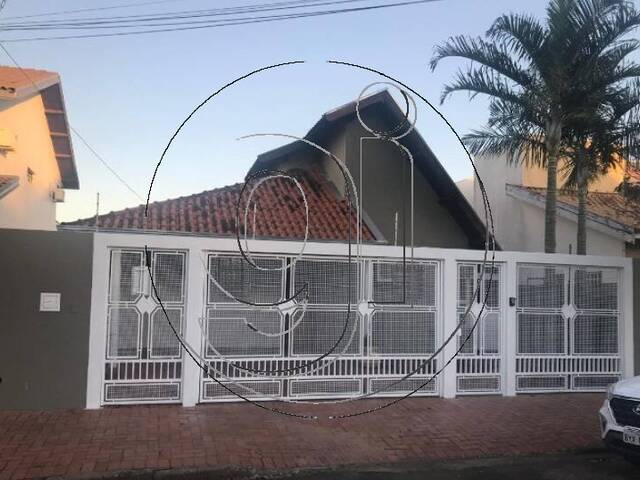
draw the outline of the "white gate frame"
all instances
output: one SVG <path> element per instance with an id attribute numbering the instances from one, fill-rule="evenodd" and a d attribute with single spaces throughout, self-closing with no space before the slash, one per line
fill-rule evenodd
<path id="1" fill-rule="evenodd" d="M 94 232 L 94 242 L 86 406 L 92 410 L 102 405 L 109 273 L 109 253 L 111 248 L 157 248 L 187 250 L 186 300 L 184 332 L 187 342 L 197 347 L 201 344 L 201 332 L 196 320 L 203 310 L 204 295 L 207 281 L 200 258 L 211 250 L 238 254 L 236 238 L 205 237 L 190 235 L 143 233 L 122 233 Z M 516 395 L 516 307 L 508 305 L 509 297 L 517 298 L 517 265 L 521 263 L 601 267 L 612 267 L 620 269 L 619 298 L 619 345 L 623 379 L 633 375 L 633 298 L 632 259 L 621 257 L 587 256 L 522 252 L 495 252 L 495 261 L 503 264 L 503 272 L 506 289 L 506 301 L 502 337 L 504 396 Z M 446 338 L 457 326 L 457 263 L 461 261 L 477 262 L 483 259 L 484 251 L 472 250 L 415 247 L 414 258 L 439 261 L 442 285 L 450 285 L 456 288 L 441 288 L 441 338 Z M 195 406 L 199 399 L 200 373 L 195 363 L 185 357 L 183 365 L 182 406 Z M 280 240 L 250 240 L 251 252 L 296 256 L 303 247 L 303 242 Z M 305 254 L 316 255 L 348 256 L 347 244 L 329 242 L 321 243 L 311 242 L 306 244 Z M 367 244 L 361 246 L 361 254 L 366 257 L 402 258 L 403 248 L 394 246 Z M 456 394 L 456 366 L 453 360 L 440 375 L 441 388 L 439 393 L 445 398 L 454 398 Z M 445 348 L 438 362 L 442 365 L 455 354 L 457 342 L 452 341 Z M 354 259 L 358 248 L 354 243 L 351 254 Z"/>

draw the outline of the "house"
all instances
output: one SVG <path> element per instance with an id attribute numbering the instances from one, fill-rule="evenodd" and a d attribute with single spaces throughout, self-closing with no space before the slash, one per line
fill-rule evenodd
<path id="1" fill-rule="evenodd" d="M 304 138 L 327 149 L 344 162 L 353 178 L 359 197 L 363 222 L 362 241 L 396 245 L 411 244 L 411 208 L 414 207 L 414 246 L 484 249 L 485 230 L 484 225 L 415 128 L 399 142 L 413 154 L 413 200 L 410 194 L 411 165 L 397 146 L 388 141 L 375 138 L 358 121 L 355 101 L 323 114 Z M 134 230 L 182 232 L 205 235 L 227 236 L 244 231 L 244 224 L 236 225 L 236 207 L 243 185 L 239 184 L 150 204 L 148 220 L 144 218 L 145 205 L 63 224 L 64 229 Z M 287 171 L 298 179 L 309 204 L 309 240 L 346 240 L 348 236 L 347 222 L 348 204 L 345 180 L 336 164 L 330 157 L 302 141 L 298 140 L 258 156 L 248 175 L 261 171 Z M 257 238 L 276 238 L 299 239 L 304 237 L 306 215 L 302 194 L 291 180 L 277 177 L 256 190 L 246 229 Z M 362 120 L 378 131 L 391 129 L 403 121 L 403 113 L 387 90 L 383 90 L 360 100 L 359 109 Z M 356 238 L 356 223 L 352 223 L 352 239 Z"/>
<path id="2" fill-rule="evenodd" d="M 56 230 L 56 203 L 64 201 L 64 189 L 78 189 L 79 185 L 59 75 L 53 72 L 0 66 L 0 228 L 39 230 Z"/>
<path id="3" fill-rule="evenodd" d="M 496 239 L 505 250 L 539 252 L 544 251 L 544 219 L 547 173 L 542 167 L 520 164 L 508 164 L 505 158 L 477 157 L 475 163 L 478 173 L 486 190 L 493 218 Z M 623 166 L 619 166 L 589 185 L 587 220 L 587 254 L 596 255 L 640 257 L 640 202 L 629 199 L 616 190 L 623 180 L 625 171 Z M 559 167 L 558 182 L 556 237 L 557 253 L 575 253 L 576 247 L 578 201 L 576 193 L 561 189 L 564 180 L 562 170 Z M 476 178 L 470 177 L 456 184 L 481 216 L 484 209 L 482 195 Z M 640 172 L 630 167 L 630 182 L 640 183 Z"/>
<path id="4" fill-rule="evenodd" d="M 59 232 L 8 230 L 0 236 L 0 261 L 12 280 L 0 293 L 6 335 L 0 335 L 1 408 L 98 407 L 140 403 L 181 403 L 186 406 L 237 400 L 236 391 L 256 401 L 405 396 L 410 393 L 450 398 L 459 395 L 602 391 L 608 384 L 631 374 L 634 348 L 631 262 L 628 258 L 497 251 L 491 266 L 485 264 L 485 227 L 480 219 L 416 130 L 401 138 L 412 155 L 413 165 L 394 142 L 372 136 L 360 123 L 354 101 L 324 114 L 306 135 L 306 140 L 326 148 L 344 161 L 352 175 L 361 208 L 363 246 L 355 254 L 345 240 L 358 229 L 357 216 L 350 217 L 345 181 L 335 162 L 300 139 L 260 155 L 248 172 L 248 184 L 238 184 L 150 204 L 148 217 L 143 205 L 58 226 Z M 361 100 L 358 110 L 363 123 L 377 131 L 392 131 L 405 117 L 385 90 Z M 234 235 L 246 233 L 257 240 L 244 250 L 261 264 L 244 261 Z M 416 248 L 409 263 L 401 244 L 407 243 L 412 226 Z M 277 175 L 258 185 L 253 174 Z M 310 370 L 305 366 L 319 357 L 324 364 Z M 303 246 L 300 241 L 308 228 L 310 241 Z M 238 216 L 237 205 L 249 207 Z M 309 206 L 309 224 L 303 210 Z"/>

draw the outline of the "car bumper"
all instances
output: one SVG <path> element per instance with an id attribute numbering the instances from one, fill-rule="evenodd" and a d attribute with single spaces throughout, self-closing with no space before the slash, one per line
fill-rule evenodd
<path id="1" fill-rule="evenodd" d="M 611 450 L 621 453 L 626 456 L 632 456 L 640 459 L 640 447 L 628 444 L 623 441 L 623 426 L 617 424 L 607 400 L 606 399 L 599 411 L 601 437 L 606 446 Z"/>

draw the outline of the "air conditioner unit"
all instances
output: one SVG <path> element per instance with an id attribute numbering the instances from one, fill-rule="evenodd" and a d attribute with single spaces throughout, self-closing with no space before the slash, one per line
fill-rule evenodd
<path id="1" fill-rule="evenodd" d="M 51 194 L 53 202 L 57 203 L 61 203 L 64 202 L 65 198 L 65 190 L 61 188 L 55 188 L 57 189 L 53 190 Z"/>
<path id="2" fill-rule="evenodd" d="M 4 128 L 0 128 L 0 151 L 13 151 L 15 148 L 15 139 L 16 141 L 15 134 L 11 130 Z"/>

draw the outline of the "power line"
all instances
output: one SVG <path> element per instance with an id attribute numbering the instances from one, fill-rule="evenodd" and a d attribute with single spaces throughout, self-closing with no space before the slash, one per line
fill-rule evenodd
<path id="1" fill-rule="evenodd" d="M 232 20 L 226 19 L 216 21 L 212 20 L 203 25 L 190 23 L 186 26 L 180 26 L 169 28 L 159 28 L 144 30 L 120 32 L 68 35 L 41 37 L 31 37 L 15 39 L 5 39 L 1 42 L 10 43 L 33 41 L 55 40 L 78 39 L 127 36 L 182 31 L 229 26 L 271 22 L 303 18 L 358 12 L 413 5 L 436 2 L 440 0 L 414 0 L 412 1 L 404 1 L 358 7 L 324 10 L 294 14 L 285 14 L 257 17 L 247 17 Z"/>
<path id="2" fill-rule="evenodd" d="M 156 0 L 152 1 L 148 1 L 136 3 L 131 3 L 108 6 L 88 8 L 70 10 L 47 12 L 36 14 L 25 15 L 19 16 L 5 17 L 5 19 L 17 19 L 55 16 L 72 13 L 78 13 L 94 11 L 101 11 L 115 9 L 136 7 L 150 5 L 170 3 L 184 0 Z M 2 7 L 6 2 L 6 0 L 2 0 Z"/>
<path id="3" fill-rule="evenodd" d="M 139 194 L 116 172 L 102 156 L 97 153 L 97 152 L 77 130 L 69 123 L 69 128 L 86 147 L 109 171 L 132 193 L 139 199 L 144 202 L 144 198 Z M 25 77 L 36 89 L 38 88 L 36 84 L 25 70 L 21 66 L 2 43 L 0 41 L 0 47 L 22 73 Z"/>
<path id="4" fill-rule="evenodd" d="M 33 22 L 1 23 L 2 28 L 15 28 L 61 26 L 85 26 L 122 23 L 120 24 L 148 21 L 169 21 L 175 19 L 184 19 L 231 15 L 301 8 L 307 8 L 332 4 L 363 2 L 372 0 L 342 0 L 338 1 L 316 0 L 291 0 L 285 1 L 255 4 L 242 6 L 211 9 L 187 10 L 151 14 L 149 13 L 135 15 L 102 17 L 76 18 L 49 21 Z"/>
<path id="5" fill-rule="evenodd" d="M 254 20 L 294 18 L 304 14 L 287 13 L 278 15 L 214 19 L 198 20 L 190 20 L 188 19 L 218 16 L 225 16 L 229 13 L 207 13 L 193 15 L 158 18 L 149 18 L 138 20 L 107 21 L 83 22 L 59 24 L 44 24 L 25 26 L 11 26 L 0 24 L 0 29 L 5 31 L 60 30 L 84 30 L 130 28 L 172 26 L 205 24 L 209 25 L 214 24 L 237 22 L 249 19 Z M 323 6 L 359 2 L 367 0 L 315 0 L 314 6 Z M 260 12 L 286 10 L 309 6 L 305 5 L 300 5 L 260 9 Z M 172 21 L 186 19 L 186 21 Z M 144 23 L 146 22 L 160 22 L 158 23 Z"/>

